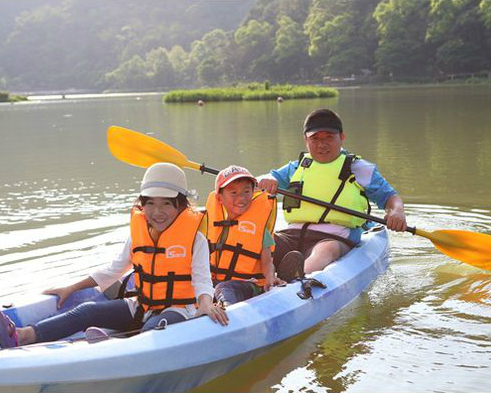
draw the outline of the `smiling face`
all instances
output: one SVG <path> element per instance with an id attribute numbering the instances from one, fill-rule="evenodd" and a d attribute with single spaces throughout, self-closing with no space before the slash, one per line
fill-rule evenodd
<path id="1" fill-rule="evenodd" d="M 252 202 L 254 188 L 253 183 L 250 179 L 244 178 L 239 178 L 221 189 L 217 196 L 218 201 L 224 206 L 231 220 L 246 212 Z"/>
<path id="2" fill-rule="evenodd" d="M 175 207 L 172 200 L 168 198 L 156 197 L 150 197 L 144 205 L 143 210 L 148 223 L 152 227 L 157 231 L 161 232 L 168 228 L 176 218 L 179 213 L 179 209 Z"/>
<path id="3" fill-rule="evenodd" d="M 323 131 L 319 131 L 309 137 L 304 136 L 306 146 L 309 152 L 315 161 L 322 163 L 328 163 L 334 161 L 340 155 L 343 142 L 345 138 L 344 133 Z"/>

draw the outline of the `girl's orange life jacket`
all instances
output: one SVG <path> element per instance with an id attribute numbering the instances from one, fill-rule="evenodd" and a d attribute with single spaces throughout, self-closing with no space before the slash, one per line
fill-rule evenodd
<path id="1" fill-rule="evenodd" d="M 258 280 L 257 284 L 263 287 L 264 281 L 260 262 L 265 230 L 273 231 L 276 218 L 276 198 L 264 192 L 254 194 L 252 202 L 248 210 L 243 214 L 233 220 L 225 220 L 224 206 L 218 202 L 215 192 L 211 192 L 206 203 L 206 210 L 208 218 L 207 225 L 207 236 L 210 247 L 210 267 L 213 278 L 220 281 L 233 280 L 247 280 L 253 278 Z M 220 239 L 225 226 L 229 229 L 226 239 Z"/>
<path id="2" fill-rule="evenodd" d="M 141 208 L 133 208 L 130 225 L 132 246 L 131 257 L 135 272 L 135 284 L 138 295 L 138 300 L 144 311 L 151 310 L 160 310 L 171 306 L 184 307 L 189 304 L 196 304 L 196 299 L 192 283 L 191 269 L 193 244 L 195 237 L 204 215 L 187 208 L 181 212 L 174 221 L 165 231 L 161 233 L 156 244 L 151 237 L 147 221 Z"/>

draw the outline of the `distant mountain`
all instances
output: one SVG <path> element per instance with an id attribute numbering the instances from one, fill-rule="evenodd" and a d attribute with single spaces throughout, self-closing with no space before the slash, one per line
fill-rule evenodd
<path id="1" fill-rule="evenodd" d="M 96 0 L 0 0 L 0 88 L 16 90 L 99 89 L 103 75 L 134 55 L 144 56 L 150 50 L 161 47 L 168 49 L 178 44 L 188 51 L 192 42 L 213 29 L 233 30 L 238 27 L 254 4 L 254 0 Z"/>

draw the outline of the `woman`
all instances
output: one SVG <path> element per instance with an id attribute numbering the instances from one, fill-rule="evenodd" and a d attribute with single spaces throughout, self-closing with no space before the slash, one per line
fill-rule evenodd
<path id="1" fill-rule="evenodd" d="M 146 331 L 159 325 L 175 323 L 206 314 L 214 321 L 226 326 L 228 318 L 224 310 L 213 304 L 213 289 L 209 266 L 209 254 L 207 240 L 199 230 L 203 216 L 191 208 L 188 199 L 187 183 L 184 172 L 174 164 L 158 163 L 148 168 L 142 180 L 140 195 L 131 212 L 131 236 L 126 242 L 122 253 L 109 265 L 93 272 L 87 278 L 68 286 L 49 290 L 44 293 L 59 296 L 58 307 L 75 291 L 96 286 L 104 290 L 114 283 L 133 267 L 135 271 L 135 284 L 138 294 L 132 298 L 111 300 L 104 302 L 86 302 L 65 313 L 43 320 L 31 326 L 17 328 L 5 314 L 0 311 L 0 346 L 3 348 L 40 342 L 54 341 L 94 326 L 125 331 L 136 328 Z"/>

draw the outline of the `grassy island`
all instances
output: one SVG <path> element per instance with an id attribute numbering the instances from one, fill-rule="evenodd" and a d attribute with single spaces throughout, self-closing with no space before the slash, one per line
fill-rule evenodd
<path id="1" fill-rule="evenodd" d="M 27 100 L 27 97 L 20 95 L 13 95 L 8 92 L 6 92 L 0 91 L 0 102 L 14 102 L 23 101 Z"/>
<path id="2" fill-rule="evenodd" d="M 267 82 L 263 83 L 258 83 L 240 84 L 236 86 L 219 88 L 206 88 L 190 90 L 177 90 L 171 91 L 164 96 L 164 102 L 170 103 L 221 101 L 261 100 L 295 99 L 308 98 L 315 98 L 334 97 L 338 95 L 338 91 L 332 88 L 307 85 L 292 85 L 288 84 L 280 85 L 271 85 Z"/>

